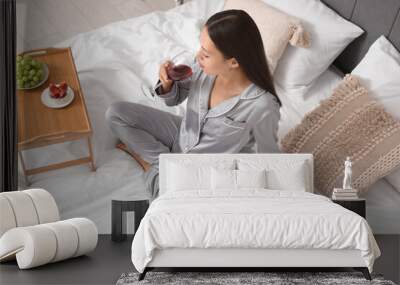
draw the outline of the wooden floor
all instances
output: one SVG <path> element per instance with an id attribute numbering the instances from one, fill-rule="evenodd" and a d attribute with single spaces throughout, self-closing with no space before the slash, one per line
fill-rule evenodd
<path id="1" fill-rule="evenodd" d="M 98 245 L 95 251 L 91 253 L 87 256 L 83 256 L 43 266 L 28 270 L 19 270 L 15 261 L 0 264 L 0 285 L 17 284 L 115 284 L 121 274 L 125 272 L 133 272 L 134 268 L 131 262 L 130 255 L 132 237 L 121 243 L 112 242 L 109 235 L 100 235 Z M 383 274 L 386 279 L 391 280 L 398 284 L 400 280 L 400 235 L 377 235 L 376 239 L 382 252 L 382 256 L 376 261 L 374 268 L 374 272 Z"/>
<path id="2" fill-rule="evenodd" d="M 101 27 L 109 23 L 139 16 L 157 10 L 166 10 L 175 6 L 175 0 L 16 0 L 17 8 L 17 52 L 44 47 L 49 47 L 57 43 L 67 39 L 77 34 Z"/>

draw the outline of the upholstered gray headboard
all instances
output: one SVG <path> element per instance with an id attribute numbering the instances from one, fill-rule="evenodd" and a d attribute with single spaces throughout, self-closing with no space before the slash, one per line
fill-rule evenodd
<path id="1" fill-rule="evenodd" d="M 364 56 L 370 45 L 381 35 L 385 35 L 400 51 L 400 0 L 321 0 L 327 5 L 337 12 L 343 17 L 361 27 L 366 32 L 350 44 L 335 61 L 333 64 L 345 73 L 351 72 L 352 70 Z"/>

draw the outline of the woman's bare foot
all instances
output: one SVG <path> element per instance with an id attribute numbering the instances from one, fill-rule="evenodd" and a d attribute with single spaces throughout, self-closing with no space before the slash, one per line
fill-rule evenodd
<path id="1" fill-rule="evenodd" d="M 127 153 L 133 157 L 139 164 L 143 169 L 145 171 L 146 171 L 150 168 L 150 164 L 141 158 L 137 153 L 133 152 L 130 151 L 124 143 L 121 142 L 117 144 L 116 147 L 117 148 Z"/>

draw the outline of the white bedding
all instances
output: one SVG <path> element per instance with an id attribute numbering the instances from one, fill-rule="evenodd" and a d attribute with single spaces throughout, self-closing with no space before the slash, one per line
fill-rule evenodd
<path id="1" fill-rule="evenodd" d="M 269 190 L 255 188 L 235 192 L 231 195 L 209 196 L 204 195 L 199 196 L 196 191 L 173 192 L 165 194 L 154 200 L 139 227 L 132 244 L 132 261 L 138 272 L 143 272 L 144 268 L 151 260 L 155 249 L 176 248 L 259 248 L 320 249 L 356 249 L 361 251 L 361 255 L 371 273 L 374 261 L 380 254 L 380 251 L 374 239 L 370 228 L 365 220 L 358 215 L 334 203 L 325 197 L 305 192 Z"/>
<path id="2" fill-rule="evenodd" d="M 161 102 L 152 102 L 140 94 L 140 82 L 155 83 L 159 63 L 166 58 L 171 56 L 184 49 L 195 51 L 198 45 L 199 27 L 209 16 L 222 9 L 224 0 L 212 1 L 191 1 L 184 5 L 165 12 L 155 12 L 139 17 L 113 23 L 98 29 L 77 35 L 66 41 L 59 43 L 56 47 L 71 47 L 93 129 L 93 148 L 97 172 L 91 172 L 89 165 L 76 166 L 31 176 L 31 186 L 25 187 L 20 170 L 20 184 L 21 188 L 41 187 L 49 191 L 55 198 L 60 210 L 61 219 L 66 219 L 80 216 L 92 219 L 96 224 L 100 233 L 110 233 L 111 198 L 149 197 L 143 184 L 141 167 L 125 153 L 115 149 L 116 139 L 106 125 L 104 114 L 108 106 L 114 101 L 126 101 L 137 102 L 178 114 L 182 114 L 185 108 L 184 104 L 177 107 L 167 107 Z M 304 98 L 295 94 L 286 94 L 277 86 L 278 93 L 283 103 L 279 133 L 280 138 L 301 120 L 304 113 L 312 109 L 321 98 L 326 98 L 339 78 L 331 71 L 327 71 L 319 78 L 317 83 Z M 76 159 L 87 155 L 87 147 L 84 141 L 74 141 L 23 152 L 28 168 L 42 166 L 71 159 Z M 384 220 L 379 222 L 373 218 L 372 228 L 384 233 L 400 233 L 400 225 L 388 224 L 386 229 Z M 391 195 L 393 201 L 398 201 L 397 206 L 390 209 L 390 214 L 400 216 L 400 195 Z M 374 212 L 367 210 L 367 215 Z M 380 212 L 379 217 L 384 213 Z"/>
<path id="3" fill-rule="evenodd" d="M 281 120 L 279 123 L 278 138 L 281 139 L 288 131 L 299 123 L 306 113 L 311 111 L 318 105 L 320 101 L 329 97 L 332 91 L 343 78 L 332 67 L 323 72 L 321 75 L 311 87 L 308 92 L 303 95 L 299 92 L 293 91 L 286 91 L 276 83 L 276 90 L 278 95 L 282 102 L 281 113 Z"/>

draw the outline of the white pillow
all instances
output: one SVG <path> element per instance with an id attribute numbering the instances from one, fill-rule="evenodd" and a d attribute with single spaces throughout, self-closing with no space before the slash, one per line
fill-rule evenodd
<path id="1" fill-rule="evenodd" d="M 387 111 L 396 118 L 400 120 L 400 54 L 392 44 L 387 40 L 385 36 L 380 36 L 370 47 L 368 51 L 364 57 L 351 73 L 359 78 L 361 82 L 370 92 L 371 96 L 382 103 Z"/>
<path id="2" fill-rule="evenodd" d="M 237 187 L 238 189 L 243 188 L 267 188 L 268 184 L 267 183 L 267 172 L 264 168 L 260 170 L 235 170 L 236 174 L 236 179 Z"/>
<path id="3" fill-rule="evenodd" d="M 383 104 L 385 108 L 391 115 L 400 120 L 400 52 L 387 40 L 385 36 L 380 36 L 370 47 L 368 51 L 364 57 L 351 73 L 359 78 L 363 85 L 367 87 L 370 91 L 371 96 Z M 400 169 L 398 169 L 385 177 L 391 185 L 392 184 L 400 193 Z"/>
<path id="4" fill-rule="evenodd" d="M 306 92 L 313 82 L 322 72 L 326 70 L 329 66 L 348 44 L 363 33 L 363 30 L 354 24 L 344 19 L 331 9 L 318 0 L 262 0 L 266 3 L 288 14 L 296 17 L 300 19 L 305 29 L 310 33 L 311 39 L 311 46 L 307 49 L 288 46 L 280 60 L 274 74 L 275 82 L 287 90 L 296 89 L 297 92 Z"/>
<path id="5" fill-rule="evenodd" d="M 238 169 L 240 170 L 255 171 L 266 170 L 266 176 L 267 186 L 266 188 L 274 190 L 305 191 L 311 189 L 308 184 L 313 182 L 309 181 L 308 182 L 309 172 L 307 165 L 305 161 L 287 160 L 278 161 L 278 160 L 271 162 L 260 160 L 249 160 L 249 161 L 238 159 Z"/>
<path id="6" fill-rule="evenodd" d="M 258 170 L 236 170 L 218 169 L 212 168 L 211 173 L 211 190 L 223 190 L 232 191 L 239 190 L 242 188 L 267 188 L 266 169 Z"/>
<path id="7" fill-rule="evenodd" d="M 169 162 L 166 166 L 167 173 L 166 182 L 166 191 L 175 191 L 198 190 L 207 190 L 211 189 L 211 168 L 222 169 L 227 169 L 227 170 L 235 168 L 235 161 L 219 161 L 214 163 L 210 162 L 209 166 L 203 163 L 193 163 L 187 160 L 181 160 L 183 161 Z"/>
<path id="8" fill-rule="evenodd" d="M 212 168 L 211 171 L 211 189 L 214 190 L 222 189 L 230 191 L 232 190 L 236 190 L 236 175 L 235 170 L 231 170 L 221 169 Z"/>

